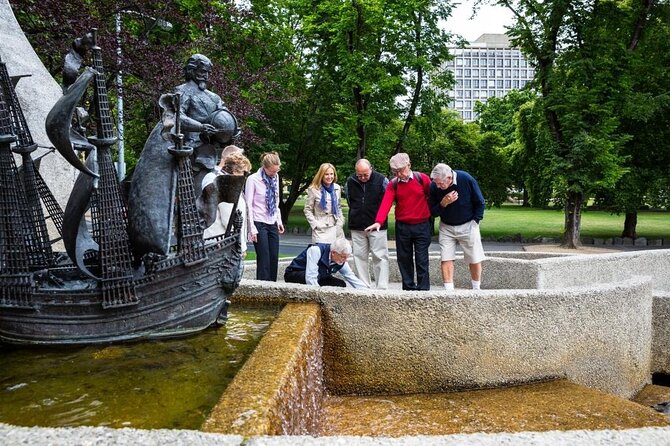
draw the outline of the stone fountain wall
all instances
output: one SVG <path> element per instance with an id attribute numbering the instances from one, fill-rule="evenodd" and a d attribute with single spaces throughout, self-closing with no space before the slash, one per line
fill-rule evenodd
<path id="1" fill-rule="evenodd" d="M 489 252 L 483 266 L 482 287 L 489 290 L 498 289 L 553 289 L 560 290 L 568 287 L 615 283 L 635 277 L 650 277 L 653 297 L 653 306 L 652 319 L 653 323 L 652 360 L 651 372 L 670 374 L 670 324 L 666 321 L 670 321 L 670 250 L 646 250 L 642 251 L 587 255 L 571 255 L 547 253 L 505 252 Z M 455 264 L 455 284 L 457 288 L 469 288 L 470 284 L 469 271 L 464 261 L 460 257 Z M 440 259 L 433 256 L 430 261 L 431 273 L 431 282 L 437 292 L 441 290 Z M 282 293 L 271 289 L 263 290 L 255 288 L 263 300 L 283 301 Z M 390 276 L 392 281 L 400 282 L 400 275 L 395 261 L 390 261 Z M 255 277 L 255 263 L 249 262 L 245 271 L 245 278 Z M 290 262 L 282 261 L 279 268 L 279 277 L 283 276 L 283 271 Z M 309 299 L 302 295 L 303 300 Z"/>
<path id="2" fill-rule="evenodd" d="M 277 302 L 319 301 L 323 310 L 324 342 L 324 375 L 327 388 L 334 393 L 412 393 L 496 386 L 558 377 L 621 396 L 630 397 L 649 381 L 651 372 L 670 372 L 670 330 L 667 323 L 669 316 L 670 250 L 658 250 L 609 254 L 571 256 L 535 253 L 489 253 L 484 265 L 483 286 L 489 289 L 476 292 L 460 289 L 446 293 L 438 284 L 432 292 L 409 292 L 318 288 L 244 280 L 233 299 Z M 463 261 L 457 261 L 456 282 L 465 287 L 469 282 L 469 274 Z M 439 259 L 431 259 L 433 282 L 439 281 Z M 392 280 L 399 278 L 394 262 Z M 246 274 L 254 274 L 251 266 Z M 289 262 L 282 262 L 282 270 Z"/>
<path id="3" fill-rule="evenodd" d="M 313 300 L 321 303 L 324 335 L 324 381 L 329 393 L 340 394 L 419 393 L 493 387 L 560 377 L 565 377 L 576 383 L 623 397 L 630 397 L 650 381 L 652 333 L 652 292 L 650 280 L 638 278 L 619 283 L 594 287 L 572 287 L 560 290 L 517 290 L 410 292 L 394 291 L 376 292 L 363 290 L 302 287 L 290 284 L 272 284 L 250 281 L 239 288 L 233 298 L 241 301 L 256 300 L 265 293 L 272 300 L 298 301 Z"/>
<path id="4" fill-rule="evenodd" d="M 603 254 L 579 255 L 532 252 L 486 252 L 487 258 L 483 263 L 482 289 L 559 289 L 563 287 L 617 282 L 636 276 L 652 276 L 654 294 L 670 293 L 670 250 L 662 249 Z M 470 288 L 470 277 L 468 267 L 460 256 L 455 262 L 454 281 L 456 288 Z M 431 285 L 440 289 L 442 285 L 439 258 L 433 255 L 430 259 L 430 273 Z M 390 281 L 401 282 L 397 261 L 393 257 L 390 262 Z M 248 262 L 243 276 L 249 280 L 255 277 L 255 262 Z M 279 266 L 280 281 L 290 261 L 280 261 Z"/>
<path id="5" fill-rule="evenodd" d="M 620 284 L 604 286 L 593 289 L 578 288 L 546 291 L 490 291 L 450 296 L 439 293 L 429 296 L 416 292 L 401 296 L 348 293 L 323 297 L 325 384 L 333 394 L 396 394 L 452 391 L 458 389 L 495 387 L 565 376 L 572 382 L 624 397 L 631 397 L 650 381 L 652 290 L 648 281 L 632 280 Z"/>

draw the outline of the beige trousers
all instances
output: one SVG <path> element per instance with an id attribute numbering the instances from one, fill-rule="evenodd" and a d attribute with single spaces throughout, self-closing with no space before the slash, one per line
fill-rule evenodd
<path id="1" fill-rule="evenodd" d="M 362 280 L 367 286 L 379 289 L 387 289 L 389 281 L 389 259 L 387 235 L 386 230 L 368 232 L 352 230 L 351 233 L 353 253 L 353 260 L 354 270 L 358 278 Z M 369 259 L 371 255 L 372 261 L 372 271 L 376 282 L 373 284 L 370 277 Z"/>

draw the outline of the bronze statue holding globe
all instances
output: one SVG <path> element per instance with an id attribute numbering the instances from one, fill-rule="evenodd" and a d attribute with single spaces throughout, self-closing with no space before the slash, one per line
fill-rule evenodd
<path id="1" fill-rule="evenodd" d="M 209 58 L 201 54 L 194 54 L 188 60 L 184 68 L 185 82 L 174 89 L 181 98 L 178 114 L 167 95 L 159 101 L 163 111 L 163 118 L 155 127 L 146 142 L 140 159 L 133 173 L 129 195 L 129 230 L 136 259 L 149 252 L 167 254 L 173 238 L 174 200 L 176 184 L 176 172 L 173 160 L 167 150 L 171 143 L 177 114 L 184 137 L 184 146 L 193 148 L 192 160 L 194 191 L 197 198 L 200 194 L 202 177 L 214 169 L 223 147 L 233 142 L 240 132 L 235 118 L 218 95 L 208 89 L 209 78 L 213 65 Z"/>

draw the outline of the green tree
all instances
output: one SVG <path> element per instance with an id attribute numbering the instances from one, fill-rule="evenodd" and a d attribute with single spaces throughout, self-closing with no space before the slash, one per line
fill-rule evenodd
<path id="1" fill-rule="evenodd" d="M 447 17 L 450 10 L 446 1 L 424 0 L 400 1 L 394 0 L 352 0 L 344 2 L 337 0 L 294 0 L 293 4 L 303 20 L 299 30 L 299 39 L 305 43 L 304 56 L 307 62 L 309 79 L 331 86 L 337 102 L 333 105 L 338 114 L 326 129 L 335 148 L 348 151 L 354 146 L 356 158 L 366 157 L 371 141 L 384 144 L 390 137 L 385 134 L 402 113 L 405 122 L 400 133 L 395 135 L 396 147 L 400 147 L 418 108 L 427 76 L 434 75 L 436 85 L 443 76 L 438 69 L 448 56 L 446 47 L 451 37 L 437 25 Z M 406 95 L 410 98 L 406 106 L 399 106 L 398 99 Z M 382 146 L 373 149 L 386 150 Z"/>
<path id="2" fill-rule="evenodd" d="M 415 124 L 407 136 L 406 149 L 412 160 L 412 168 L 430 173 L 434 165 L 440 162 L 446 163 L 455 169 L 467 171 L 477 179 L 488 205 L 499 206 L 506 201 L 508 189 L 511 185 L 506 161 L 502 153 L 503 139 L 497 132 L 481 132 L 477 123 L 464 123 L 458 114 L 451 110 L 442 110 L 431 114 L 417 116 Z"/>
<path id="3" fill-rule="evenodd" d="M 620 63 L 622 34 L 635 32 L 636 27 L 628 21 L 622 21 L 619 33 L 612 35 L 607 25 L 610 21 L 623 18 L 620 12 L 628 8 L 625 3 L 599 2 L 584 0 L 558 0 L 551 2 L 532 0 L 496 0 L 498 4 L 508 7 L 517 18 L 509 34 L 513 43 L 521 48 L 535 63 L 536 82 L 541 94 L 538 103 L 543 112 L 551 138 L 552 157 L 549 161 L 559 190 L 563 194 L 565 206 L 565 219 L 563 245 L 572 248 L 579 246 L 582 207 L 587 197 L 599 188 L 611 188 L 625 172 L 620 151 L 628 136 L 621 132 L 617 106 L 618 92 L 626 87 Z"/>
<path id="4" fill-rule="evenodd" d="M 621 108 L 621 123 L 623 131 L 632 137 L 624 146 L 624 152 L 628 157 L 628 171 L 610 192 L 610 202 L 614 210 L 626 214 L 621 237 L 635 237 L 639 209 L 649 206 L 667 209 L 670 203 L 668 198 L 670 171 L 670 129 L 667 124 L 670 119 L 670 75 L 667 68 L 670 64 L 670 5 L 662 2 L 649 2 L 631 9 L 628 14 L 638 18 L 636 32 L 632 33 L 626 49 L 626 59 L 629 83 L 629 89 L 623 97 Z"/>
<path id="5" fill-rule="evenodd" d="M 497 132 L 503 139 L 502 155 L 507 159 L 510 177 L 515 187 L 523 191 L 523 204 L 528 206 L 528 188 L 526 182 L 528 178 L 527 171 L 530 167 L 526 149 L 533 150 L 534 146 L 534 140 L 531 146 L 523 143 L 517 139 L 519 134 L 518 128 L 519 122 L 517 115 L 521 107 L 528 103 L 533 103 L 537 95 L 533 90 L 512 90 L 504 96 L 489 98 L 485 103 L 477 102 L 475 106 L 475 111 L 478 116 L 478 122 L 482 131 Z"/>
<path id="6" fill-rule="evenodd" d="M 524 203 L 534 207 L 546 207 L 553 195 L 553 175 L 549 163 L 551 156 L 551 136 L 548 132 L 542 111 L 535 100 L 522 105 L 514 118 L 516 130 L 516 142 L 506 147 L 506 154 L 510 165 L 511 177 L 517 185 L 522 184 L 524 191 Z"/>

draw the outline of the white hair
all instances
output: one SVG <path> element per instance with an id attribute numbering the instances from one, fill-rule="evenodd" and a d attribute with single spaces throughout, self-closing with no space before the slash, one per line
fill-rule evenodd
<path id="1" fill-rule="evenodd" d="M 347 239 L 340 237 L 335 240 L 331 245 L 331 251 L 338 253 L 342 255 L 350 256 L 352 252 L 351 245 Z"/>
<path id="2" fill-rule="evenodd" d="M 438 163 L 433 169 L 430 176 L 433 179 L 445 180 L 448 177 L 453 176 L 453 171 L 449 165 L 442 163 Z"/>

